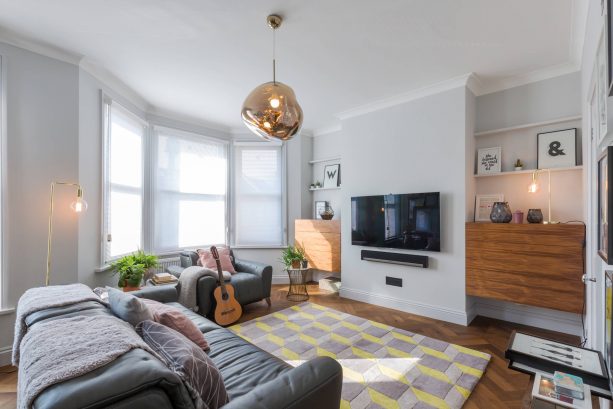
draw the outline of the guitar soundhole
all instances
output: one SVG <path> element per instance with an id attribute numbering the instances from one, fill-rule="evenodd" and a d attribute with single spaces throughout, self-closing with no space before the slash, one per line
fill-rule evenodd
<path id="1" fill-rule="evenodd" d="M 229 294 L 225 293 L 227 294 L 222 294 L 222 299 L 225 301 L 227 301 L 229 297 Z"/>

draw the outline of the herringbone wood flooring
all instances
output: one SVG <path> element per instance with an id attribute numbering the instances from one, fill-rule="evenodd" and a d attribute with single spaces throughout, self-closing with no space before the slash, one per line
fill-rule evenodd
<path id="1" fill-rule="evenodd" d="M 482 317 L 477 317 L 469 327 L 447 323 L 364 303 L 341 298 L 338 295 L 319 291 L 316 285 L 309 285 L 309 292 L 311 296 L 309 301 L 351 314 L 428 336 L 482 351 L 492 355 L 492 359 L 485 374 L 463 408 L 470 409 L 487 409 L 522 408 L 522 399 L 529 385 L 529 376 L 507 369 L 504 353 L 508 338 L 514 328 L 531 334 L 549 337 L 564 342 L 576 344 L 580 341 L 577 337 Z M 273 285 L 272 306 L 268 307 L 265 302 L 255 303 L 244 307 L 244 313 L 241 322 L 287 308 L 295 304 L 286 300 L 287 286 L 281 285 Z M 0 371 L 0 409 L 15 409 L 17 376 L 16 372 L 8 373 L 11 367 L 2 367 Z M 594 399 L 595 408 L 599 407 Z"/>

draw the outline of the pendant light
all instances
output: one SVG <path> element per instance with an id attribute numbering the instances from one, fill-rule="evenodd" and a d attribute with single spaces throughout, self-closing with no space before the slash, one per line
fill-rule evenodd
<path id="1" fill-rule="evenodd" d="M 291 139 L 300 129 L 303 119 L 303 113 L 292 88 L 276 80 L 275 41 L 275 31 L 281 26 L 282 18 L 277 15 L 268 15 L 267 20 L 268 25 L 273 31 L 273 81 L 265 83 L 257 87 L 248 95 L 243 104 L 241 115 L 244 123 L 252 132 L 266 140 L 278 139 L 284 141 Z"/>

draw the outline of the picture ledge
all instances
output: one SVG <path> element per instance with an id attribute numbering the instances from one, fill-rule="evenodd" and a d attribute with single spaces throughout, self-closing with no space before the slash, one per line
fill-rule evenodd
<path id="1" fill-rule="evenodd" d="M 491 177 L 511 175 L 520 174 L 530 174 L 538 169 L 525 169 L 518 171 L 505 171 L 497 173 L 485 174 L 475 174 L 474 177 Z M 582 170 L 584 166 L 580 165 L 572 167 L 567 167 L 551 168 L 550 170 L 551 172 L 568 171 Z M 543 170 L 545 169 L 540 169 Z"/>

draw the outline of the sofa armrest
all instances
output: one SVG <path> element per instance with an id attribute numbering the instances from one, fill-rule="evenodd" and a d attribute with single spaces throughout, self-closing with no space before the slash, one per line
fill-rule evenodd
<path id="1" fill-rule="evenodd" d="M 263 291 L 264 291 L 263 298 L 270 297 L 271 286 L 272 282 L 272 272 L 273 274 L 272 266 L 261 263 L 245 260 L 235 259 L 235 264 L 237 271 L 242 272 L 248 273 L 256 275 L 260 277 L 262 281 Z"/>
<path id="2" fill-rule="evenodd" d="M 142 289 L 129 293 L 140 298 L 145 298 L 165 303 L 178 301 L 178 294 L 177 290 L 176 285 L 167 284 L 169 285 L 151 286 L 143 287 Z"/>
<path id="3" fill-rule="evenodd" d="M 314 408 L 321 409 L 338 409 L 340 404 L 342 381 L 342 368 L 338 362 L 328 357 L 317 357 L 283 374 L 274 380 L 258 386 L 248 393 L 230 401 L 227 405 L 223 406 L 224 409 L 240 409 L 244 408 L 257 409 L 310 409 Z"/>

